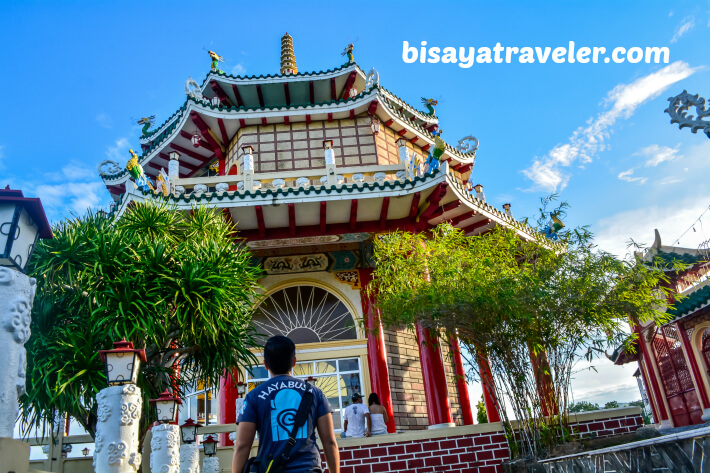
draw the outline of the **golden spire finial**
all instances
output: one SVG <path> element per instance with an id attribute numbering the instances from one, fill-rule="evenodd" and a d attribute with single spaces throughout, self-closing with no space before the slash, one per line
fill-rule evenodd
<path id="1" fill-rule="evenodd" d="M 281 39 L 281 74 L 297 74 L 297 69 L 295 55 L 293 47 L 293 39 L 287 32 Z"/>

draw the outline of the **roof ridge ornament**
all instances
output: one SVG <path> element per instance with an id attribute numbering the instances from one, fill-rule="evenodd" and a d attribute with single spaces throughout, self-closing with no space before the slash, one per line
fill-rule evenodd
<path id="1" fill-rule="evenodd" d="M 343 65 L 355 64 L 353 52 L 354 48 L 354 44 L 350 42 L 346 47 L 341 54 L 341 56 L 347 56 L 348 61 Z"/>
<path id="2" fill-rule="evenodd" d="M 185 92 L 187 96 L 199 101 L 203 100 L 203 96 L 198 83 L 190 76 L 189 77 L 185 84 Z"/>
<path id="3" fill-rule="evenodd" d="M 710 121 L 705 121 L 704 118 L 710 118 L 710 110 L 705 106 L 706 100 L 697 94 L 692 95 L 685 90 L 683 92 L 673 97 L 668 98 L 669 106 L 664 112 L 668 114 L 671 118 L 671 124 L 677 123 L 680 130 L 686 127 L 691 128 L 691 133 L 697 133 L 698 130 L 703 130 L 710 139 Z M 687 115 L 690 107 L 695 107 L 697 117 Z"/>
<path id="4" fill-rule="evenodd" d="M 475 154 L 479 147 L 479 141 L 474 135 L 468 135 L 459 140 L 457 147 L 455 149 L 461 153 L 466 154 Z"/>
<path id="5" fill-rule="evenodd" d="M 220 74 L 224 75 L 226 73 L 225 72 L 219 69 L 218 70 L 219 62 L 226 62 L 223 57 L 219 55 L 215 52 L 210 50 L 207 51 L 209 55 L 212 60 L 211 65 L 211 71 Z"/>
<path id="6" fill-rule="evenodd" d="M 375 67 L 372 67 L 368 73 L 366 79 L 365 90 L 369 90 L 370 88 L 379 86 L 379 74 Z"/>

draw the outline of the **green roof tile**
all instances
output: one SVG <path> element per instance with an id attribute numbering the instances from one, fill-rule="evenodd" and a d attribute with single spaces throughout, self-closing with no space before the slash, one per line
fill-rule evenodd
<path id="1" fill-rule="evenodd" d="M 667 310 L 667 313 L 675 317 L 687 315 L 710 303 L 710 286 L 706 286 L 690 294 L 678 302 L 676 302 L 672 308 Z"/>

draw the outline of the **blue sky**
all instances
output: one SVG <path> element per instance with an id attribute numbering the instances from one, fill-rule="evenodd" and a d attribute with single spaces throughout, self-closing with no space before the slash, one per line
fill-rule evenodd
<path id="1" fill-rule="evenodd" d="M 710 2 L 494 2 L 247 2 L 21 2 L 1 2 L 0 32 L 3 103 L 0 119 L 0 184 L 22 189 L 28 195 L 41 197 L 51 220 L 109 203 L 95 166 L 107 157 L 125 163 L 129 147 L 139 148 L 139 129 L 133 118 L 155 114 L 159 124 L 184 103 L 184 83 L 189 75 L 201 81 L 210 66 L 204 47 L 213 49 L 226 58 L 223 70 L 240 74 L 278 73 L 281 34 L 291 33 L 300 71 L 329 69 L 343 63 L 340 53 L 346 44 L 355 40 L 355 59 L 365 71 L 377 67 L 381 84 L 415 106 L 422 96 L 442 98 L 437 111 L 446 141 L 453 143 L 471 133 L 481 141 L 472 179 L 484 185 L 488 201 L 498 206 L 509 201 L 516 217 L 534 216 L 540 197 L 556 190 L 571 204 L 567 225 L 590 225 L 603 248 L 623 254 L 628 238 L 651 244 L 654 227 L 660 230 L 666 244 L 673 243 L 710 204 L 710 139 L 670 124 L 666 114 L 667 98 L 684 90 L 710 98 Z M 453 64 L 405 64 L 402 59 L 402 41 L 439 47 L 502 46 L 558 47 L 573 41 L 579 46 L 670 47 L 670 64 L 476 64 L 468 70 Z M 579 375 L 574 390 L 577 399 L 629 401 L 638 398 L 631 367 L 624 369 L 598 362 L 599 374 Z M 710 213 L 681 239 L 680 244 L 691 247 L 710 237 Z"/>

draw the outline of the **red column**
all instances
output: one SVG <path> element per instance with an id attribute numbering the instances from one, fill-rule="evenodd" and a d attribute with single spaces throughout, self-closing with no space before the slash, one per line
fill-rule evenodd
<path id="1" fill-rule="evenodd" d="M 219 424 L 226 424 L 235 423 L 237 418 L 236 407 L 236 400 L 239 396 L 237 391 L 236 384 L 238 377 L 233 377 L 231 373 L 225 371 L 225 375 L 221 378 L 219 390 Z M 227 433 L 222 433 L 219 440 L 221 446 L 229 446 L 234 445 Z"/>
<path id="2" fill-rule="evenodd" d="M 367 338 L 368 365 L 372 391 L 377 393 L 383 406 L 387 410 L 388 419 L 387 428 L 389 433 L 394 433 L 396 430 L 390 389 L 386 347 L 384 341 L 382 328 L 374 302 L 366 293 L 366 287 L 372 278 L 372 268 L 359 269 L 359 275 L 361 287 L 361 296 L 364 322 Z"/>
<path id="3" fill-rule="evenodd" d="M 236 165 L 232 165 L 228 172 L 228 175 L 237 175 L 237 167 Z M 230 185 L 228 189 L 230 191 L 234 191 L 238 189 L 237 186 L 238 185 Z"/>
<path id="4" fill-rule="evenodd" d="M 644 363 L 647 368 L 648 374 L 650 379 L 653 396 L 655 402 L 657 406 L 659 416 L 655 420 L 660 423 L 663 420 L 669 420 L 668 412 L 665 405 L 665 401 L 660 389 L 655 371 L 655 359 L 650 356 L 641 332 L 639 327 L 637 325 L 636 330 L 638 334 L 639 345 L 644 359 Z"/>
<path id="5" fill-rule="evenodd" d="M 218 174 L 219 176 L 223 176 L 226 175 L 226 171 L 225 167 L 226 163 L 226 159 L 223 157 L 224 158 L 220 158 L 218 162 L 219 163 Z"/>
<path id="6" fill-rule="evenodd" d="M 676 322 L 676 328 L 682 341 L 688 360 L 695 382 L 699 395 L 700 401 L 704 410 L 710 408 L 710 403 L 703 379 L 702 378 L 692 346 L 685 330 L 680 322 Z"/>
<path id="7" fill-rule="evenodd" d="M 443 360 L 438 338 L 431 330 L 417 324 L 416 328 L 425 395 L 427 406 L 429 426 L 435 426 L 453 424 Z"/>
<path id="8" fill-rule="evenodd" d="M 494 383 L 487 357 L 479 352 L 478 356 L 479 372 L 481 378 L 484 401 L 488 422 L 490 423 L 501 422 L 499 407 L 495 393 Z"/>
<path id="9" fill-rule="evenodd" d="M 463 420 L 463 425 L 470 425 L 474 424 L 472 409 L 468 389 L 461 351 L 457 337 L 453 334 L 449 334 L 449 346 L 452 356 L 454 371 L 456 379 L 459 402 L 461 407 Z"/>

